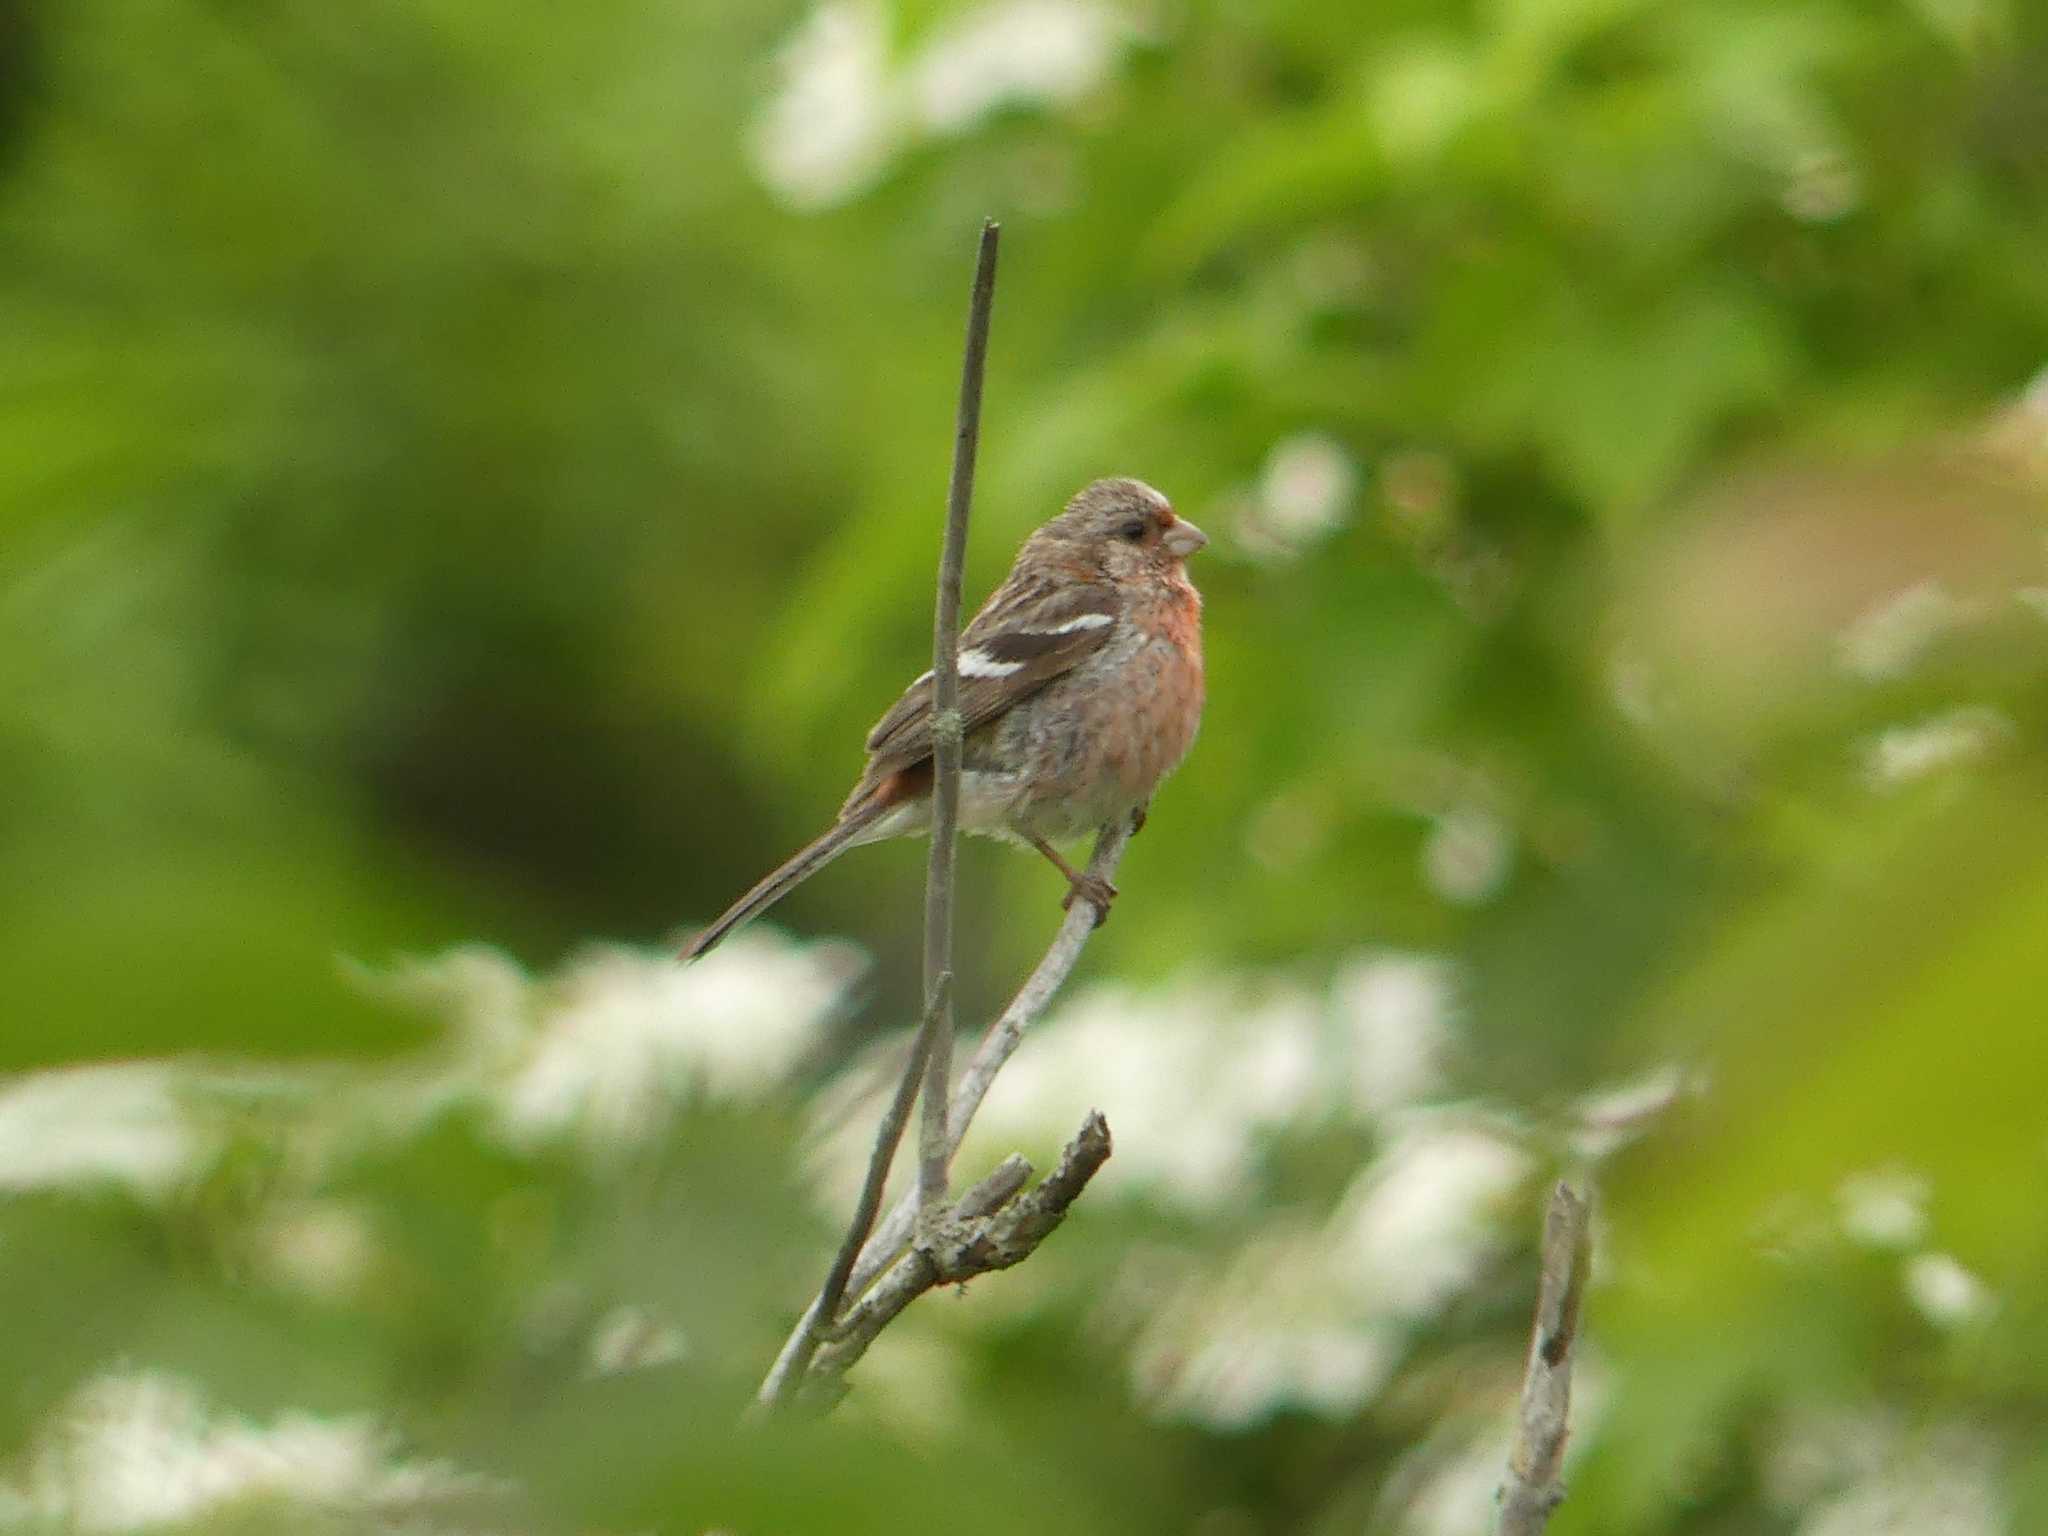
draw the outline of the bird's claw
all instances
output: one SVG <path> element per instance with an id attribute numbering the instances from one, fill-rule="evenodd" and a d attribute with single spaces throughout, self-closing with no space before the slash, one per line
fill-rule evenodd
<path id="1" fill-rule="evenodd" d="M 1081 873 L 1071 879 L 1069 889 L 1062 902 L 1063 910 L 1070 910 L 1076 898 L 1088 901 L 1095 911 L 1095 926 L 1099 927 L 1107 920 L 1111 906 L 1119 889 L 1105 878 Z"/>

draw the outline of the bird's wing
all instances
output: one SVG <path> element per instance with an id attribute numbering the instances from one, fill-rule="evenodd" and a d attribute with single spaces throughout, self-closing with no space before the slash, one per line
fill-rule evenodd
<path id="1" fill-rule="evenodd" d="M 1051 591 L 1006 583 L 962 632 L 959 653 L 959 705 L 966 732 L 998 716 L 1095 652 L 1111 634 L 1122 604 L 1116 592 L 1105 585 L 1066 583 Z M 928 671 L 911 684 L 871 731 L 865 745 L 871 756 L 869 778 L 910 766 L 931 755 L 932 676 Z"/>

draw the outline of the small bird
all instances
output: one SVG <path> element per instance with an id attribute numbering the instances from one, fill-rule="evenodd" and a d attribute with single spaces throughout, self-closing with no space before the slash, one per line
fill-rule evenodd
<path id="1" fill-rule="evenodd" d="M 1117 891 L 1107 881 L 1079 872 L 1052 846 L 1130 817 L 1140 821 L 1156 785 L 1182 761 L 1195 736 L 1205 698 L 1199 598 L 1183 562 L 1208 542 L 1204 532 L 1176 514 L 1163 494 L 1134 478 L 1091 482 L 1024 543 L 1009 574 L 960 634 L 958 703 L 964 726 L 959 827 L 1033 847 L 1058 868 L 1069 884 L 1063 907 L 1079 897 L 1093 903 L 1100 922 Z M 932 673 L 926 672 L 909 686 L 866 737 L 867 766 L 830 828 L 764 878 L 682 948 L 683 960 L 696 959 L 853 845 L 929 831 L 932 808 Z"/>

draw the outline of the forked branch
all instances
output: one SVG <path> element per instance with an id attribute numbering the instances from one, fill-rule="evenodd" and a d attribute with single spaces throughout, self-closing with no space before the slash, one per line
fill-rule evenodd
<path id="1" fill-rule="evenodd" d="M 1052 948 L 981 1045 L 955 1097 L 951 1091 L 953 890 L 962 742 L 957 702 L 959 609 L 997 251 L 997 225 L 983 226 L 969 316 L 934 625 L 933 700 L 934 769 L 932 842 L 927 884 L 924 1012 L 902 1076 L 881 1123 L 853 1218 L 825 1282 L 792 1331 L 757 1393 L 759 1407 L 772 1410 L 796 1401 L 827 1408 L 843 1393 L 843 1375 L 889 1322 L 924 1290 L 1022 1262 L 1056 1226 L 1111 1150 L 1107 1124 L 1093 1111 L 1051 1177 L 1025 1195 L 1031 1167 L 1015 1156 L 948 1206 L 949 1164 L 998 1070 L 1072 968 L 1101 914 L 1085 899 L 1074 902 Z M 891 1167 L 920 1085 L 924 1103 L 916 1189 L 871 1236 Z M 1108 881 L 1131 833 L 1118 827 L 1100 838 L 1089 870 Z M 917 1243 L 903 1251 L 915 1228 Z"/>

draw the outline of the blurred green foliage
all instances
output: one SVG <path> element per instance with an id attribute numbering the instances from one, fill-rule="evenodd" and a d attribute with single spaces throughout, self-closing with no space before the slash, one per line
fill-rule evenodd
<path id="1" fill-rule="evenodd" d="M 1993 1530 L 2048 1530 L 2047 1054 L 2048 408 L 2035 378 L 2048 358 L 2048 23 L 2020 0 L 1520 0 L 1032 7 L 751 5 L 10 1 L 0 36 L 0 1073 L 192 1053 L 278 1072 L 208 1100 L 204 1174 L 148 1195 L 0 1177 L 0 1527 L 49 1528 L 17 1490 L 52 1414 L 113 1365 L 173 1373 L 231 1412 L 373 1415 L 406 1453 L 496 1477 L 469 1529 L 855 1531 L 970 1520 L 989 1531 L 1428 1530 L 1401 1491 L 1509 1391 L 1532 1276 L 1516 1251 L 1409 1341 L 1400 1382 L 1354 1410 L 1206 1429 L 1145 1412 L 1085 1303 L 1148 1243 L 1219 1257 L 1267 1217 L 1325 1208 L 1371 1149 L 1318 1127 L 1277 1136 L 1253 1208 L 1204 1227 L 1112 1210 L 1080 1221 L 1036 1262 L 1053 1304 L 943 1335 L 964 1394 L 941 1428 L 863 1415 L 788 1437 L 730 1427 L 830 1242 L 796 1189 L 794 1095 L 693 1109 L 622 1166 L 502 1143 L 460 1105 L 306 1162 L 303 1099 L 439 1047 L 440 1032 L 352 975 L 476 939 L 545 969 L 590 938 L 652 942 L 712 913 L 837 806 L 866 725 L 923 662 L 971 239 L 984 213 L 1006 224 L 970 585 L 985 591 L 1025 532 L 1094 474 L 1141 474 L 1205 526 L 1211 698 L 1203 740 L 1156 805 L 1088 971 L 1145 981 L 1240 970 L 1317 987 L 1362 947 L 1441 952 L 1459 977 L 1461 1043 L 1445 1095 L 1503 1107 L 1546 1160 L 1578 1094 L 1676 1060 L 1708 1083 L 1605 1168 L 1604 1267 L 1590 1310 L 1602 1392 L 1556 1531 L 1816 1531 L 1829 1489 L 1787 1492 L 1773 1447 L 1815 1417 L 1864 1415 L 1920 1454 L 1963 1431 L 1993 1468 Z M 856 1032 L 900 1019 L 914 989 L 919 852 L 861 851 L 791 899 L 777 922 L 858 937 L 876 960 Z M 998 1004 L 1057 916 L 1042 867 L 975 847 L 960 921 L 966 1015 Z M 281 1199 L 366 1211 L 383 1253 L 361 1290 L 322 1298 L 262 1279 L 246 1250 Z M 1831 1225 L 1843 1181 L 1876 1169 L 1926 1181 L 1924 1250 L 1976 1279 L 1983 1306 L 1913 1307 L 1901 1255 Z M 624 1304 L 668 1318 L 692 1344 L 681 1363 L 592 1378 L 573 1339 Z M 1004 9 L 1024 18 L 994 51 L 956 44 Z M 1032 62 L 1077 25 L 1091 69 Z M 322 1528 L 259 1508 L 210 1529 Z"/>

